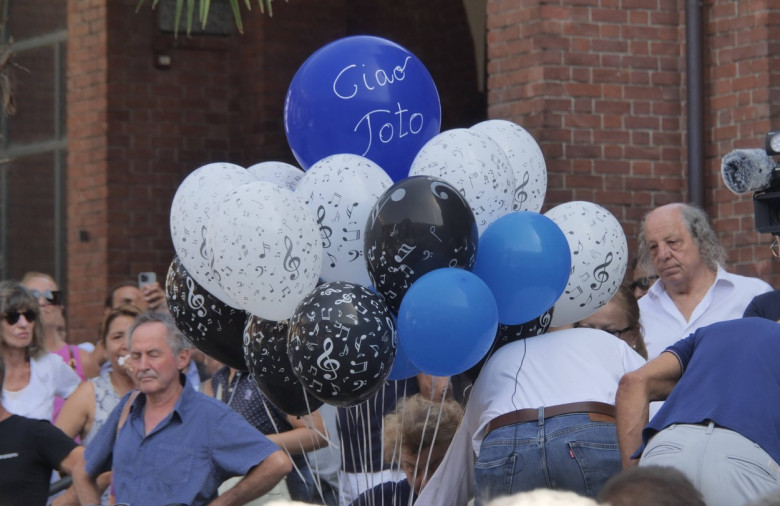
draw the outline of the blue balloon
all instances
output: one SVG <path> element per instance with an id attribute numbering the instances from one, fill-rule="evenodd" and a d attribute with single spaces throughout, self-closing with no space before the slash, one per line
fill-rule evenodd
<path id="1" fill-rule="evenodd" d="M 555 222 L 541 214 L 529 211 L 516 211 L 503 216 L 488 226 L 480 238 L 476 262 L 473 270 L 490 288 L 498 305 L 499 322 L 505 325 L 517 325 L 534 319 L 554 305 L 567 285 L 571 267 L 571 254 L 565 235 Z"/>
<path id="2" fill-rule="evenodd" d="M 403 380 L 415 376 L 421 372 L 419 368 L 413 364 L 399 342 L 396 348 L 396 353 L 394 361 L 387 379 L 390 380 Z"/>
<path id="3" fill-rule="evenodd" d="M 285 130 L 290 148 L 304 170 L 329 155 L 347 153 L 361 155 L 375 162 L 396 182 L 406 177 L 416 154 L 425 143 L 439 133 L 441 124 L 441 108 L 437 89 L 429 72 L 415 55 L 396 43 L 375 36 L 352 36 L 337 40 L 317 50 L 301 65 L 289 86 L 284 109 Z"/>
<path id="4" fill-rule="evenodd" d="M 495 299 L 487 285 L 471 272 L 457 268 L 441 268 L 427 273 L 414 282 L 404 296 L 399 309 L 397 329 L 399 343 L 413 364 L 423 372 L 437 376 L 451 376 L 464 372 L 479 362 L 491 347 L 498 325 L 498 310 Z"/>

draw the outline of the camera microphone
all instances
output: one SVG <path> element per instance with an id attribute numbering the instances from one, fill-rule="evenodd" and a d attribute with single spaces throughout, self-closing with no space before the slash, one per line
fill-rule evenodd
<path id="1" fill-rule="evenodd" d="M 721 170 L 723 182 L 733 193 L 738 194 L 763 190 L 771 186 L 773 172 L 776 164 L 772 157 L 767 155 L 765 149 L 739 149 L 731 152 L 723 157 Z"/>

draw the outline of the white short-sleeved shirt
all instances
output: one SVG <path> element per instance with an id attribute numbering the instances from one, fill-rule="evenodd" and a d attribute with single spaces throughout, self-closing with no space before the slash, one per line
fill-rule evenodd
<path id="1" fill-rule="evenodd" d="M 51 420 L 55 396 L 66 398 L 74 391 L 81 381 L 76 372 L 57 355 L 48 353 L 30 361 L 30 381 L 25 387 L 17 391 L 10 391 L 3 388 L 3 406 L 11 413 L 29 418 Z"/>
<path id="2" fill-rule="evenodd" d="M 645 295 L 639 299 L 640 317 L 649 359 L 655 358 L 670 345 L 687 336 L 699 328 L 716 322 L 741 318 L 747 306 L 755 296 L 772 291 L 772 287 L 761 279 L 729 273 L 719 267 L 713 284 L 693 312 L 689 321 L 685 320 L 665 288 L 663 280 L 656 282 Z"/>
<path id="3" fill-rule="evenodd" d="M 623 341 L 603 331 L 583 328 L 576 328 L 557 331 L 510 343 L 502 347 L 486 362 L 475 383 L 466 408 L 464 417 L 442 463 L 423 490 L 415 506 L 450 504 L 465 504 L 474 495 L 473 474 L 475 459 L 485 436 L 487 424 L 496 417 L 515 410 L 577 402 L 592 401 L 614 404 L 619 380 L 626 373 L 642 366 L 646 361 Z"/>

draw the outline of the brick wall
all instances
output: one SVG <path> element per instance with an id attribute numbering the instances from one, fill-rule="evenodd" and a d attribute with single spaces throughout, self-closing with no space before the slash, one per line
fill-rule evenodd
<path id="1" fill-rule="evenodd" d="M 69 0 L 67 15 L 68 26 L 67 123 L 68 140 L 67 223 L 67 244 L 68 312 L 69 338 L 76 342 L 95 339 L 98 321 L 102 313 L 101 299 L 104 295 L 108 277 L 108 192 L 107 185 L 108 153 L 107 82 L 108 63 L 106 40 L 106 8 L 102 2 L 87 2 Z"/>
<path id="2" fill-rule="evenodd" d="M 526 1 L 488 0 L 488 116 L 509 119 L 527 128 L 541 145 L 547 162 L 549 188 L 544 210 L 566 201 L 587 200 L 606 206 L 622 224 L 633 253 L 642 216 L 656 206 L 686 199 L 687 187 L 685 44 L 685 2 L 673 0 L 641 1 L 582 0 L 574 4 L 564 0 Z M 703 2 L 705 87 L 705 207 L 729 252 L 729 268 L 745 275 L 760 275 L 773 284 L 780 282 L 778 266 L 768 263 L 767 236 L 760 238 L 754 230 L 752 203 L 749 197 L 736 197 L 725 189 L 720 178 L 720 159 L 734 147 L 763 147 L 763 134 L 770 129 L 770 61 L 767 42 L 778 29 L 772 26 L 766 2 L 733 2 L 725 1 Z"/>
<path id="3" fill-rule="evenodd" d="M 770 234 L 757 234 L 754 229 L 752 195 L 736 196 L 725 188 L 720 179 L 720 156 L 736 148 L 764 148 L 764 136 L 768 131 L 780 129 L 780 98 L 778 86 L 776 44 L 769 44 L 780 36 L 776 18 L 777 7 L 770 9 L 771 2 L 756 1 L 732 2 L 718 0 L 707 3 L 706 33 L 708 42 L 705 54 L 705 81 L 707 85 L 706 120 L 708 126 L 706 154 L 708 162 L 707 195 L 713 213 L 719 217 L 718 230 L 737 272 L 751 274 L 757 272 L 775 286 L 780 286 L 780 268 L 777 261 L 773 261 L 768 247 L 772 240 Z"/>

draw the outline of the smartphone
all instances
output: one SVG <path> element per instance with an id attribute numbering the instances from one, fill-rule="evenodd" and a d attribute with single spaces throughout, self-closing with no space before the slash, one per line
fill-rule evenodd
<path id="1" fill-rule="evenodd" d="M 138 287 L 140 288 L 146 285 L 152 284 L 156 282 L 156 272 L 139 272 L 138 275 Z"/>

